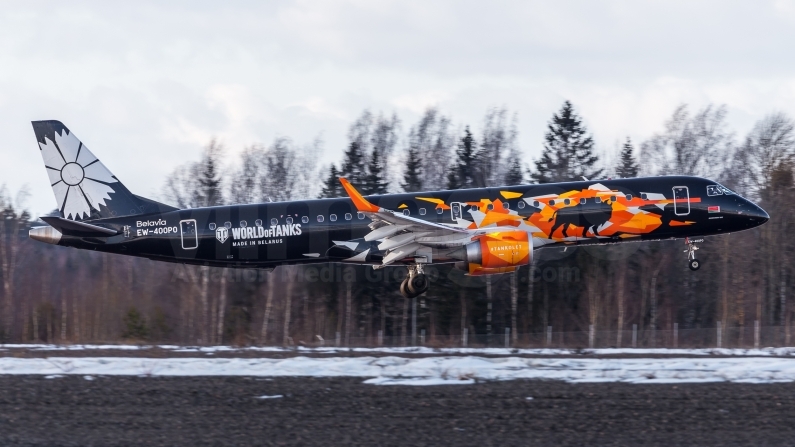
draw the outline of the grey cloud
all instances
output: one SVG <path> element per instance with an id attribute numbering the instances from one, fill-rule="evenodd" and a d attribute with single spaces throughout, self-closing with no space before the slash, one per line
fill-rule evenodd
<path id="1" fill-rule="evenodd" d="M 394 1 L 374 2 L 348 1 L 236 2 L 6 2 L 0 23 L 0 128 L 4 158 L 0 176 L 12 188 L 27 182 L 33 190 L 31 205 L 36 212 L 47 212 L 54 206 L 28 122 L 34 119 L 61 119 L 130 187 L 141 194 L 156 195 L 165 174 L 178 164 L 193 157 L 210 136 L 218 137 L 233 153 L 254 142 L 268 143 L 277 136 L 289 136 L 301 145 L 322 134 L 326 150 L 322 163 L 331 161 L 343 150 L 347 126 L 364 108 L 398 114 L 407 129 L 426 105 L 438 105 L 457 127 L 470 123 L 477 132 L 487 107 L 505 106 L 519 114 L 520 145 L 527 161 L 538 153 L 546 121 L 564 99 L 572 99 L 604 148 L 628 135 L 638 140 L 653 134 L 679 102 L 728 104 L 730 122 L 742 133 L 766 113 L 776 109 L 795 114 L 795 68 L 789 54 L 795 33 L 795 2 L 783 0 L 756 2 L 722 1 L 685 2 L 589 1 Z"/>

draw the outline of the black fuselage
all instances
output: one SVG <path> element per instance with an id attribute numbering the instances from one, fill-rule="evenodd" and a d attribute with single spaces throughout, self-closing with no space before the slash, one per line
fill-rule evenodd
<path id="1" fill-rule="evenodd" d="M 534 247 L 568 244 L 596 244 L 704 236 L 745 230 L 762 224 L 770 218 L 760 207 L 710 180 L 696 177 L 671 176 L 661 177 L 589 181 L 369 196 L 368 200 L 379 207 L 403 212 L 422 220 L 464 228 L 488 228 L 489 222 L 478 217 L 497 211 L 514 213 L 521 217 L 520 225 L 531 229 Z M 93 220 L 91 224 L 118 231 L 117 235 L 104 237 L 63 234 L 60 245 L 182 263 L 232 267 L 271 267 L 282 264 L 333 262 L 349 259 L 365 245 L 357 245 L 370 230 L 370 219 L 356 209 L 348 197 L 341 198 L 209 207 L 141 215 Z M 380 260 L 377 248 L 368 255 L 367 262 Z M 450 262 L 442 256 L 434 258 L 434 262 Z"/>

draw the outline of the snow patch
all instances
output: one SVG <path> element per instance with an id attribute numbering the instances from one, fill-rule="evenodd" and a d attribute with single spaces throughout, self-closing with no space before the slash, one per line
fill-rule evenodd
<path id="1" fill-rule="evenodd" d="M 476 383 L 474 379 L 469 379 L 457 380 L 441 378 L 402 378 L 382 377 L 379 377 L 366 380 L 362 383 L 377 385 L 402 385 L 423 386 L 446 385 L 468 385 Z"/>
<path id="2" fill-rule="evenodd" d="M 0 344 L 0 350 L 23 349 L 38 351 L 79 351 L 102 350 L 126 350 L 133 351 L 157 349 L 167 351 L 183 353 L 256 352 L 290 352 L 320 354 L 352 353 L 364 353 L 442 355 L 448 354 L 463 355 L 513 356 L 517 355 L 528 356 L 577 356 L 584 355 L 607 356 L 633 355 L 640 356 L 646 355 L 731 356 L 776 357 L 795 356 L 795 347 L 777 348 L 745 349 L 712 348 L 696 349 L 656 348 L 632 348 L 568 349 L 541 348 L 535 349 L 493 348 L 449 348 L 403 347 L 358 348 L 336 347 L 254 347 L 208 346 L 146 345 L 65 345 L 43 344 Z"/>
<path id="3" fill-rule="evenodd" d="M 282 395 L 265 395 L 256 397 L 258 399 L 274 399 L 281 398 L 284 396 Z"/>
<path id="4" fill-rule="evenodd" d="M 442 356 L 415 358 L 394 357 L 332 357 L 312 358 L 299 356 L 281 359 L 265 358 L 164 358 L 142 359 L 133 357 L 35 358 L 0 357 L 0 374 L 20 375 L 25 374 L 50 376 L 57 375 L 100 376 L 236 376 L 271 377 L 362 377 L 374 384 L 457 384 L 485 380 L 544 379 L 572 382 L 681 383 L 716 382 L 760 383 L 795 382 L 795 358 L 762 357 L 751 360 L 743 357 L 663 358 L 536 358 L 467 356 L 459 357 Z"/>

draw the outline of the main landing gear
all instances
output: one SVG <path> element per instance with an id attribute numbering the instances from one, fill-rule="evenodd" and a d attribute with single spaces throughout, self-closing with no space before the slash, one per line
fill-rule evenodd
<path id="1" fill-rule="evenodd" d="M 691 270 L 695 271 L 699 269 L 701 265 L 700 261 L 695 257 L 695 251 L 700 249 L 694 244 L 698 242 L 703 242 L 703 239 L 692 241 L 688 238 L 686 238 L 685 243 L 687 244 L 688 248 L 683 251 L 688 253 L 688 265 Z"/>
<path id="2" fill-rule="evenodd" d="M 415 298 L 428 290 L 429 286 L 429 282 L 427 276 L 423 273 L 423 264 L 415 264 L 408 266 L 408 276 L 403 281 L 400 286 L 400 293 L 406 298 Z"/>

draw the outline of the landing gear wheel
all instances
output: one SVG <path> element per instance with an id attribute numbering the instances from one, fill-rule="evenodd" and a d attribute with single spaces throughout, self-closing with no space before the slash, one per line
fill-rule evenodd
<path id="1" fill-rule="evenodd" d="M 703 239 L 692 241 L 686 237 L 685 242 L 688 248 L 684 250 L 688 257 L 688 265 L 691 271 L 695 271 L 699 269 L 701 265 L 700 261 L 695 258 L 695 252 L 699 249 L 695 244 L 699 242 L 703 242 Z"/>
<path id="2" fill-rule="evenodd" d="M 400 288 L 400 292 L 403 297 L 409 299 L 414 298 L 417 296 L 415 294 L 411 293 L 408 289 L 408 283 L 409 279 L 407 278 L 401 282 Z"/>
<path id="3" fill-rule="evenodd" d="M 427 277 L 424 273 L 422 264 L 416 264 L 408 266 L 408 276 L 403 281 L 400 286 L 400 293 L 406 298 L 414 298 L 426 292 L 429 287 L 429 282 Z"/>
<path id="4" fill-rule="evenodd" d="M 427 291 L 429 285 L 426 274 L 419 273 L 408 279 L 407 284 L 407 289 L 416 295 L 419 295 Z"/>

